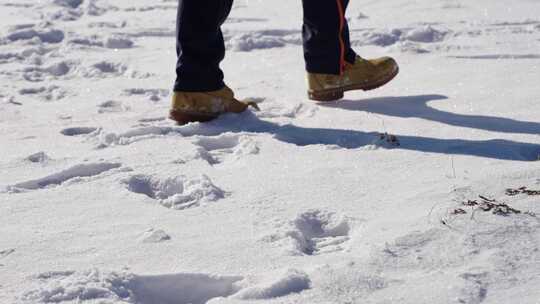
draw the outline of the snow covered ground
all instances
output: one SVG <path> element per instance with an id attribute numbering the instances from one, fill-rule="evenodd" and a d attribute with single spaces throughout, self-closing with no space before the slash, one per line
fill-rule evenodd
<path id="1" fill-rule="evenodd" d="M 540 2 L 531 0 L 434 0 L 352 1 L 348 12 L 353 46 L 364 57 L 391 55 L 399 61 L 402 73 L 391 84 L 377 91 L 348 93 L 344 101 L 319 105 L 306 100 L 301 44 L 301 2 L 286 0 L 260 1 L 237 0 L 224 30 L 229 51 L 223 65 L 228 83 L 240 97 L 258 100 L 261 112 L 225 116 L 212 123 L 177 126 L 167 119 L 170 91 L 174 77 L 176 0 L 39 0 L 0 0 L 0 303 L 127 303 L 150 304 L 225 303 L 540 303 L 540 192 L 540 77 Z"/>

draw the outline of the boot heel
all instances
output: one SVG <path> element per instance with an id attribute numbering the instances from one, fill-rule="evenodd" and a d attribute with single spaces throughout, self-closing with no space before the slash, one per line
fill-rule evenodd
<path id="1" fill-rule="evenodd" d="M 342 91 L 321 92 L 314 92 L 308 91 L 308 98 L 312 100 L 319 101 L 333 101 L 341 99 L 344 97 L 344 92 Z"/>

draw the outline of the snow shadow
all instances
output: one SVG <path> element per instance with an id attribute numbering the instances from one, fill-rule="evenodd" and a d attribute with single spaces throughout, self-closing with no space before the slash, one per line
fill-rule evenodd
<path id="1" fill-rule="evenodd" d="M 156 177 L 144 175 L 134 175 L 124 181 L 128 190 L 134 193 L 143 194 L 158 201 L 162 205 L 168 208 L 179 210 L 196 207 L 204 203 L 214 202 L 224 198 L 227 194 L 223 190 L 214 185 L 208 177 L 203 175 L 199 178 L 195 179 L 190 179 L 184 176 L 177 176 L 173 178 L 161 179 Z"/>
<path id="2" fill-rule="evenodd" d="M 337 103 L 322 104 L 322 106 L 344 109 L 354 111 L 359 111 L 379 114 L 403 118 L 407 118 L 414 117 L 442 123 L 454 126 L 471 128 L 504 133 L 534 134 L 535 135 L 540 134 L 540 123 L 514 120 L 509 118 L 477 115 L 466 115 L 442 111 L 429 106 L 429 101 L 434 101 L 448 99 L 448 97 L 443 95 L 420 95 L 416 96 L 385 97 L 373 98 L 360 101 L 343 100 Z"/>
<path id="3" fill-rule="evenodd" d="M 223 276 L 200 273 L 186 273 L 155 275 L 138 275 L 127 273 L 106 272 L 95 269 L 77 272 L 73 271 L 51 271 L 42 273 L 34 277 L 38 284 L 23 292 L 22 297 L 25 303 L 104 303 L 159 304 L 204 304 L 211 299 L 221 297 L 227 297 L 238 292 L 240 288 L 236 283 L 244 279 L 239 276 Z"/>
<path id="4" fill-rule="evenodd" d="M 20 189 L 35 190 L 43 189 L 52 186 L 57 186 L 69 181 L 77 178 L 92 177 L 114 169 L 120 168 L 123 164 L 119 163 L 114 163 L 102 162 L 100 163 L 85 163 L 76 165 L 69 168 L 38 179 L 18 183 L 8 187 L 12 190 Z"/>
<path id="5" fill-rule="evenodd" d="M 236 287 L 234 283 L 243 279 L 242 277 L 230 277 L 212 276 L 204 274 L 192 274 L 185 273 L 181 274 L 162 275 L 152 276 L 140 276 L 136 277 L 130 282 L 131 289 L 138 304 L 154 304 L 158 303 L 163 304 L 203 304 L 212 298 L 229 296 L 237 292 L 240 288 Z"/>
<path id="6" fill-rule="evenodd" d="M 290 124 L 283 125 L 261 120 L 252 113 L 248 112 L 242 114 L 240 119 L 237 115 L 231 114 L 225 115 L 216 121 L 201 125 L 193 124 L 178 129 L 174 131 L 186 136 L 201 135 L 217 135 L 227 132 L 246 132 L 271 134 L 275 139 L 300 146 L 317 145 L 327 145 L 336 146 L 347 149 L 355 149 L 374 144 L 380 139 L 380 132 L 366 132 L 354 130 L 322 128 L 311 128 L 301 127 Z M 431 153 L 474 156 L 504 160 L 523 161 L 540 161 L 540 144 L 519 142 L 501 139 L 479 140 L 451 139 L 444 139 L 394 134 L 400 142 L 400 146 L 392 146 L 392 149 L 400 149 Z M 515 122 L 516 128 L 533 132 L 539 124 L 519 122 Z M 410 97 L 409 100 L 429 100 L 447 98 L 439 95 L 429 95 L 425 96 Z M 350 107 L 366 107 L 358 103 L 345 103 Z M 368 101 L 371 106 L 377 103 Z M 398 110 L 391 112 L 387 112 L 398 114 Z M 410 115 L 415 113 L 409 110 Z"/>

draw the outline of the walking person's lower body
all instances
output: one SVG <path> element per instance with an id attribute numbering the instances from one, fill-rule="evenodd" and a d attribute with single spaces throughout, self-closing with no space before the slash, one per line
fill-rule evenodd
<path id="1" fill-rule="evenodd" d="M 176 69 L 177 77 L 175 83 L 171 117 L 181 124 L 194 121 L 207 121 L 213 119 L 226 112 L 243 112 L 251 104 L 242 102 L 236 99 L 231 89 L 224 84 L 224 75 L 219 65 L 225 54 L 225 47 L 221 27 L 231 10 L 234 0 L 179 0 L 177 24 L 177 51 L 178 59 Z M 373 60 L 366 60 L 356 55 L 350 46 L 349 31 L 345 13 L 349 0 L 303 0 L 304 22 L 302 31 L 304 52 L 308 82 L 308 95 L 310 99 L 321 101 L 336 100 L 342 98 L 345 91 L 352 90 L 368 90 L 384 85 L 392 79 L 398 72 L 397 64 L 393 59 L 386 57 Z"/>

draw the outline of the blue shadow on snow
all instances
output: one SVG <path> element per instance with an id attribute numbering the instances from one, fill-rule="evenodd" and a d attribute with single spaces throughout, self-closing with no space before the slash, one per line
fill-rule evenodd
<path id="1" fill-rule="evenodd" d="M 201 135 L 214 136 L 228 132 L 239 132 L 266 133 L 272 135 L 275 139 L 300 146 L 317 145 L 332 145 L 347 149 L 353 149 L 372 144 L 380 137 L 380 133 L 354 130 L 325 128 L 310 128 L 302 127 L 291 124 L 282 125 L 262 120 L 250 112 L 245 112 L 239 117 L 235 114 L 228 114 L 217 120 L 206 124 L 192 124 L 175 130 L 185 136 Z M 447 99 L 442 95 L 421 95 L 415 96 L 375 98 L 361 101 L 343 101 L 323 106 L 358 111 L 363 111 L 398 117 L 417 117 L 452 125 L 500 132 L 515 133 L 540 134 L 540 123 L 525 122 L 504 118 L 484 116 L 455 114 L 434 109 L 426 105 L 429 101 Z M 444 139 L 394 134 L 398 139 L 401 145 L 390 148 L 432 153 L 475 156 L 502 160 L 525 161 L 540 161 L 540 144 L 518 142 L 501 139 L 480 140 Z"/>
<path id="2" fill-rule="evenodd" d="M 327 107 L 339 108 L 354 111 L 361 111 L 403 118 L 415 117 L 442 123 L 454 126 L 471 128 L 504 133 L 534 134 L 536 135 L 540 134 L 540 123 L 534 122 L 519 121 L 507 118 L 477 115 L 466 115 L 442 111 L 429 106 L 427 102 L 446 99 L 449 97 L 442 95 L 420 95 L 418 96 L 388 97 L 373 98 L 360 101 L 354 101 L 346 100 L 335 103 L 322 104 Z"/>

